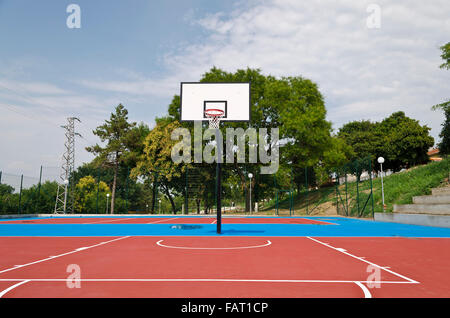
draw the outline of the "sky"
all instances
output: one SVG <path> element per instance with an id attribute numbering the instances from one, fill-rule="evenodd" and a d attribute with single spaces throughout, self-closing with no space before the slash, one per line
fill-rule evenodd
<path id="1" fill-rule="evenodd" d="M 84 148 L 99 142 L 92 131 L 106 120 L 120 102 L 128 109 L 130 120 L 153 126 L 155 117 L 165 116 L 170 100 L 178 93 L 181 81 L 198 81 L 202 75 L 214 66 L 230 72 L 247 68 L 259 68 L 263 74 L 277 76 L 303 76 L 316 82 L 325 100 L 328 118 L 336 132 L 345 123 L 355 120 L 378 121 L 399 110 L 431 128 L 431 134 L 437 143 L 445 115 L 439 111 L 432 111 L 431 107 L 450 98 L 450 71 L 438 68 L 442 62 L 439 47 L 450 41 L 450 2 L 446 0 L 351 1 L 347 0 L 186 0 L 134 1 L 74 0 L 0 0 L 0 171 L 37 177 L 40 166 L 57 167 L 61 165 L 64 148 L 64 126 L 67 117 L 77 116 L 81 121 L 75 128 L 83 137 L 76 140 L 76 167 L 94 158 Z M 80 7 L 80 28 L 69 28 L 66 21 L 72 12 L 65 11 L 71 3 Z"/>

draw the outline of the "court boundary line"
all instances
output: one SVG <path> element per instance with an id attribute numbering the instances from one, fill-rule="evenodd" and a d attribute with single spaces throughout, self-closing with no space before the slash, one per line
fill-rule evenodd
<path id="1" fill-rule="evenodd" d="M 0 282 L 30 281 L 31 282 L 110 282 L 244 282 L 267 283 L 330 283 L 353 284 L 357 283 L 368 284 L 416 284 L 408 281 L 399 281 L 383 280 L 379 281 L 349 280 L 336 280 L 292 279 L 243 279 L 221 278 L 0 278 Z"/>
<path id="2" fill-rule="evenodd" d="M 364 294 L 364 298 L 372 298 L 372 295 L 369 290 L 362 282 L 356 281 L 355 280 L 355 284 L 359 286 L 362 290 Z"/>
<path id="3" fill-rule="evenodd" d="M 31 281 L 27 279 L 26 280 L 22 280 L 22 281 L 7 288 L 1 291 L 0 292 L 0 298 L 1 298 L 9 292 L 17 287 L 27 283 Z"/>
<path id="4" fill-rule="evenodd" d="M 179 279 L 175 278 L 171 279 L 144 279 L 146 278 L 138 279 L 109 279 L 107 278 L 97 279 L 66 278 L 62 279 L 53 278 L 35 279 L 31 278 L 23 279 L 25 278 L 18 279 L 10 278 L 8 279 L 0 279 L 0 282 L 12 282 L 19 281 L 19 283 L 11 286 L 0 292 L 0 298 L 13 289 L 29 282 L 63 282 L 67 283 L 82 282 L 115 282 L 113 283 L 128 282 L 142 283 L 149 282 L 183 282 L 206 283 L 212 282 L 237 283 L 245 282 L 248 283 L 310 283 L 337 284 L 355 284 L 363 290 L 364 298 L 372 298 L 372 295 L 369 290 L 364 284 L 386 284 L 412 284 L 412 282 L 406 281 L 366 281 L 344 280 L 281 280 L 247 279 Z"/>
<path id="5" fill-rule="evenodd" d="M 145 223 L 146 224 L 153 224 L 165 222 L 170 220 L 174 220 L 180 218 L 178 217 L 172 217 L 174 218 L 170 218 L 166 219 L 153 222 Z"/>
<path id="6" fill-rule="evenodd" d="M 76 224 L 92 224 L 105 223 L 121 221 L 126 220 L 135 219 L 133 218 L 118 218 L 113 220 L 99 221 L 95 222 L 79 223 L 73 223 Z M 67 223 L 65 224 L 69 224 L 71 223 Z M 128 223 L 123 223 L 126 224 Z"/>
<path id="7" fill-rule="evenodd" d="M 416 284 L 420 284 L 420 282 L 416 281 L 405 276 L 395 272 L 387 268 L 388 266 L 381 266 L 374 263 L 366 260 L 362 257 L 359 257 L 347 252 L 344 248 L 338 248 L 334 247 L 327 243 L 322 242 L 319 240 L 307 236 L 305 237 L 320 244 L 327 247 L 354 258 L 385 271 L 396 276 L 408 281 L 411 283 Z"/>
<path id="8" fill-rule="evenodd" d="M 131 236 L 124 236 L 115 239 L 95 244 L 90 246 L 84 247 L 80 247 L 73 250 L 72 251 L 45 258 L 35 261 L 24 264 L 19 265 L 15 265 L 12 267 L 2 270 L 0 270 L 0 274 L 11 271 L 17 269 L 29 266 L 47 261 L 62 257 L 68 255 L 72 254 L 103 245 L 116 241 L 128 238 Z"/>

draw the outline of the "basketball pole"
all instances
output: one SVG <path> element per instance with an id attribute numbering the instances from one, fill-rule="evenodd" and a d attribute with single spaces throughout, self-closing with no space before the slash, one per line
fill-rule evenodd
<path id="1" fill-rule="evenodd" d="M 217 221 L 217 234 L 221 234 L 221 225 L 222 221 L 221 208 L 221 165 L 222 151 L 223 144 L 218 143 L 220 131 L 218 127 L 216 130 L 217 153 L 216 179 L 217 179 L 216 185 L 217 207 L 216 205 Z"/>
<path id="2" fill-rule="evenodd" d="M 217 164 L 217 234 L 221 234 L 221 225 L 222 221 L 221 210 L 221 165 L 222 165 L 219 161 Z"/>

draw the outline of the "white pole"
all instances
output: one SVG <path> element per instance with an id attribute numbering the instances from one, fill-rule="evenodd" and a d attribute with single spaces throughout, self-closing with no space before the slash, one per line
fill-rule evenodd
<path id="1" fill-rule="evenodd" d="M 252 203 L 251 188 L 251 178 L 250 180 L 250 215 L 252 212 Z"/>
<path id="2" fill-rule="evenodd" d="M 385 207 L 384 194 L 384 190 L 383 175 L 383 171 L 382 164 L 380 164 L 381 168 L 381 175 L 382 191 L 382 200 L 383 208 L 383 212 L 385 212 Z"/>
<path id="3" fill-rule="evenodd" d="M 381 175 L 382 192 L 382 200 L 383 208 L 383 212 L 385 212 L 385 207 L 384 194 L 384 190 L 383 175 L 383 171 L 382 164 L 384 163 L 384 159 L 383 157 L 379 157 L 378 160 L 379 165 L 380 163 Z"/>
<path id="4" fill-rule="evenodd" d="M 108 208 L 109 194 L 107 194 L 106 197 L 107 197 L 106 206 L 106 214 L 108 214 Z"/>
<path id="5" fill-rule="evenodd" d="M 252 197 L 251 192 L 252 186 L 251 182 L 252 184 L 252 179 L 253 175 L 254 174 L 250 173 L 248 175 L 250 181 L 249 184 L 250 189 L 249 191 L 250 211 L 250 215 L 252 212 Z"/>

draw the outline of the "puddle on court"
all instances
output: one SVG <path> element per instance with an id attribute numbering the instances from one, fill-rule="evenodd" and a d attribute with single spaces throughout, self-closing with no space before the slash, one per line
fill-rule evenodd
<path id="1" fill-rule="evenodd" d="M 190 230 L 203 228 L 203 226 L 199 225 L 188 225 L 180 224 L 178 225 L 174 225 L 170 226 L 170 229 L 187 230 Z"/>

